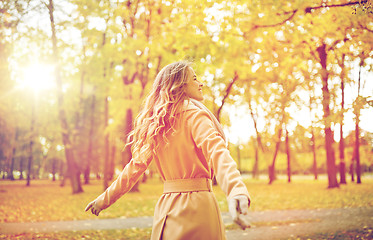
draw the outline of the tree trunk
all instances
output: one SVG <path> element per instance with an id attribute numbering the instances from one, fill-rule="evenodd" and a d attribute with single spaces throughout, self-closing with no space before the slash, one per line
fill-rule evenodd
<path id="1" fill-rule="evenodd" d="M 83 108 L 83 101 L 84 87 L 84 83 L 86 72 L 86 71 L 84 68 L 81 72 L 80 80 L 80 84 L 79 99 L 78 108 L 75 113 L 75 130 L 73 136 L 74 144 L 77 145 L 78 137 L 81 133 L 81 127 L 82 125 L 81 112 Z M 83 44 L 83 55 L 85 58 L 85 47 Z"/>
<path id="2" fill-rule="evenodd" d="M 314 179 L 317 180 L 318 178 L 317 163 L 316 146 L 314 130 L 313 121 L 311 120 L 311 145 L 313 156 L 313 167 Z M 312 118 L 312 112 L 313 98 L 311 95 L 309 100 L 310 110 L 310 119 L 313 119 Z"/>
<path id="3" fill-rule="evenodd" d="M 84 111 L 83 101 L 84 97 L 84 87 L 86 72 L 85 68 L 83 67 L 81 71 L 80 80 L 80 84 L 79 99 L 78 108 L 75 113 L 75 124 L 73 134 L 73 140 L 74 146 L 77 146 L 75 149 L 76 157 L 77 161 L 86 163 L 88 166 L 87 161 L 90 161 L 85 157 L 87 156 L 84 151 L 84 148 L 78 146 L 83 146 L 84 140 L 86 140 L 79 136 L 82 136 L 82 132 L 83 130 L 82 128 L 85 124 L 86 115 L 86 111 Z M 83 61 L 85 62 L 86 61 L 86 57 L 85 46 L 83 42 L 83 50 L 82 54 L 84 57 Z M 84 177 L 84 184 L 88 184 L 86 182 L 86 173 L 87 167 L 86 165 L 83 171 Z M 89 173 L 88 171 L 88 175 L 89 177 Z"/>
<path id="4" fill-rule="evenodd" d="M 131 130 L 132 126 L 132 111 L 131 109 L 127 109 L 126 114 L 126 120 L 124 128 L 125 144 L 127 144 L 127 142 L 129 142 L 133 139 L 128 139 L 128 136 Z M 128 164 L 132 157 L 131 147 L 130 145 L 126 145 L 125 147 L 122 152 L 122 157 L 123 167 L 124 167 Z"/>
<path id="5" fill-rule="evenodd" d="M 60 166 L 59 165 L 60 169 L 61 170 L 59 170 L 61 182 L 60 183 L 60 187 L 64 187 L 65 185 L 66 172 L 64 168 L 64 163 L 61 159 Z"/>
<path id="6" fill-rule="evenodd" d="M 269 184 L 270 184 L 276 179 L 275 170 L 275 163 L 277 156 L 279 148 L 281 141 L 282 127 L 282 123 L 280 123 L 280 127 L 279 127 L 276 145 L 273 157 L 272 164 L 268 167 L 269 173 Z"/>
<path id="7" fill-rule="evenodd" d="M 126 138 L 131 131 L 132 131 L 133 125 L 133 113 L 131 108 L 128 108 L 126 112 L 126 118 L 125 133 Z M 124 166 L 128 164 L 132 158 L 131 146 L 129 145 L 124 149 L 125 153 L 124 154 L 125 157 L 124 162 Z M 130 191 L 131 192 L 139 192 L 139 183 L 138 181 Z"/>
<path id="8" fill-rule="evenodd" d="M 72 192 L 73 194 L 83 192 L 80 179 L 80 175 L 79 170 L 74 158 L 73 151 L 73 147 L 70 138 L 69 129 L 66 114 L 64 108 L 64 101 L 62 89 L 62 82 L 59 63 L 59 58 L 58 54 L 56 32 L 55 28 L 54 15 L 54 5 L 53 0 L 49 0 L 49 4 L 48 7 L 50 19 L 52 35 L 53 53 L 53 61 L 55 65 L 55 74 L 57 89 L 59 116 L 62 132 L 62 138 L 65 149 L 65 152 L 67 164 L 67 171 L 71 181 Z"/>
<path id="9" fill-rule="evenodd" d="M 345 167 L 345 160 L 344 145 L 343 128 L 344 120 L 343 122 L 344 116 L 344 60 L 345 56 L 343 53 L 342 58 L 342 60 L 341 65 L 340 63 L 342 69 L 341 76 L 341 99 L 342 97 L 341 104 L 341 112 L 340 131 L 339 153 L 340 163 L 339 172 L 340 170 L 340 184 L 346 184 Z"/>
<path id="10" fill-rule="evenodd" d="M 238 168 L 239 171 L 242 172 L 241 169 L 241 162 L 240 149 L 240 145 L 238 141 L 237 148 L 237 154 Z"/>
<path id="11" fill-rule="evenodd" d="M 20 167 L 19 165 L 20 176 L 19 180 L 23 180 L 24 179 L 23 172 L 23 165 L 25 160 L 23 156 L 20 158 Z M 25 151 L 25 149 L 23 146 L 23 151 Z"/>
<path id="12" fill-rule="evenodd" d="M 317 163 L 316 150 L 316 146 L 314 132 L 313 126 L 311 126 L 311 134 L 312 134 L 311 138 L 312 144 L 313 160 L 313 165 L 314 179 L 317 180 L 318 178 Z"/>
<path id="13" fill-rule="evenodd" d="M 322 89 L 323 95 L 322 104 L 323 104 L 325 131 L 325 143 L 326 157 L 328 180 L 328 188 L 334 188 L 339 186 L 336 175 L 337 175 L 337 172 L 335 164 L 335 155 L 333 147 L 334 140 L 333 135 L 331 128 L 330 111 L 330 95 L 328 87 L 327 58 L 326 45 L 324 44 L 316 49 L 319 55 L 322 68 L 321 72 L 323 85 Z"/>
<path id="14" fill-rule="evenodd" d="M 111 148 L 110 156 L 109 175 L 109 179 L 112 180 L 114 176 L 115 166 L 115 160 L 116 146 L 114 141 L 112 141 Z"/>
<path id="15" fill-rule="evenodd" d="M 351 160 L 350 169 L 351 178 L 351 182 L 354 182 L 355 181 L 354 176 L 354 170 L 355 154 L 355 150 L 356 146 L 354 146 L 354 151 L 353 156 Z"/>
<path id="16" fill-rule="evenodd" d="M 17 127 L 16 129 L 15 136 L 15 140 L 13 146 L 11 160 L 9 175 L 9 179 L 12 180 L 14 180 L 14 175 L 13 175 L 15 159 L 16 149 L 16 145 L 18 141 L 18 139 L 19 131 Z"/>
<path id="17" fill-rule="evenodd" d="M 52 161 L 52 177 L 53 175 L 52 181 L 55 181 L 56 179 L 55 174 L 56 176 L 57 162 L 57 158 L 53 158 Z"/>
<path id="18" fill-rule="evenodd" d="M 29 151 L 28 164 L 27 181 L 26 186 L 30 186 L 31 175 L 33 160 L 33 153 L 34 135 L 35 115 L 35 93 L 33 93 L 32 96 L 33 100 L 32 98 L 31 116 L 31 121 L 30 134 Z"/>
<path id="19" fill-rule="evenodd" d="M 110 149 L 109 144 L 109 134 L 107 130 L 109 121 L 109 104 L 108 97 L 109 99 L 108 92 L 108 86 L 106 86 L 105 94 L 106 94 L 104 101 L 104 125 L 106 133 L 105 132 L 104 143 L 104 163 L 103 161 L 104 167 L 103 185 L 104 191 L 105 191 L 109 185 L 109 167 L 110 163 L 109 154 Z M 103 62 L 104 67 L 103 72 L 103 77 L 104 81 L 106 81 L 107 75 L 107 71 L 106 62 Z M 104 32 L 102 37 L 102 47 L 103 49 L 106 43 L 106 32 Z"/>
<path id="20" fill-rule="evenodd" d="M 107 188 L 109 183 L 109 142 L 109 135 L 108 131 L 105 135 L 104 140 L 105 151 L 104 164 L 104 177 L 103 184 L 104 192 Z M 104 109 L 105 119 L 105 131 L 107 131 L 108 123 L 108 96 L 106 96 L 105 99 L 105 105 Z"/>
<path id="21" fill-rule="evenodd" d="M 258 171 L 258 166 L 259 154 L 259 150 L 257 144 L 256 145 L 254 141 L 255 156 L 255 160 L 253 168 L 253 179 L 257 179 L 259 178 Z"/>
<path id="22" fill-rule="evenodd" d="M 288 181 L 290 184 L 291 180 L 291 161 L 290 150 L 289 141 L 288 132 L 286 128 L 286 137 L 285 141 L 286 145 L 287 163 L 287 169 Z"/>
<path id="23" fill-rule="evenodd" d="M 357 109 L 355 109 L 356 113 L 355 135 L 355 150 L 356 170 L 356 176 L 357 180 L 356 183 L 359 184 L 361 183 L 361 174 L 360 159 L 359 148 L 360 144 L 359 137 L 360 136 L 359 129 L 359 124 L 360 110 L 360 106 L 356 106 Z M 361 68 L 363 64 L 363 60 L 361 60 L 360 63 L 359 73 L 358 82 L 358 90 L 357 99 L 359 102 L 360 92 L 361 72 Z"/>
<path id="24" fill-rule="evenodd" d="M 94 115 L 95 109 L 96 100 L 95 93 L 96 87 L 94 87 L 93 94 L 92 93 L 91 107 L 90 126 L 88 143 L 87 160 L 87 164 L 84 172 L 85 184 L 89 184 L 89 180 L 90 170 L 91 161 L 93 154 L 92 155 L 93 147 L 93 143 L 94 129 L 95 119 Z"/>
<path id="25" fill-rule="evenodd" d="M 251 96 L 250 91 L 248 91 L 249 99 L 248 103 L 250 112 L 254 125 L 254 126 L 256 133 L 256 145 L 254 142 L 255 154 L 255 160 L 253 168 L 253 178 L 255 179 L 259 177 L 258 173 L 259 149 L 259 147 L 262 151 L 263 154 L 264 152 L 264 148 L 261 141 L 261 136 L 258 130 L 257 125 L 257 118 L 253 111 L 253 108 L 251 104 Z"/>
<path id="26" fill-rule="evenodd" d="M 356 122 L 357 120 L 355 127 L 355 146 L 356 150 L 355 154 L 356 170 L 356 183 L 360 184 L 361 182 L 361 171 L 360 162 L 359 145 L 359 124 L 357 119 Z"/>
<path id="27" fill-rule="evenodd" d="M 254 114 L 252 108 L 251 103 L 249 103 L 249 107 L 251 116 L 254 124 L 254 127 L 256 134 L 257 147 L 261 149 L 264 154 L 264 148 L 261 140 L 261 136 L 258 130 L 257 125 L 257 118 Z"/>
<path id="28" fill-rule="evenodd" d="M 42 179 L 45 172 L 45 167 L 47 160 L 48 154 L 44 154 L 43 152 L 42 157 L 42 159 L 40 164 L 39 164 L 37 172 L 37 176 L 39 176 L 39 179 Z"/>
<path id="29" fill-rule="evenodd" d="M 87 164 L 84 170 L 84 184 L 89 184 L 90 182 L 90 160 L 91 159 L 87 158 Z"/>

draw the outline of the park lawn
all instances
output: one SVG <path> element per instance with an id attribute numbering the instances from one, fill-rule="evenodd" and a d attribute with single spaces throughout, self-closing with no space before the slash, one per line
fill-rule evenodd
<path id="1" fill-rule="evenodd" d="M 147 228 L 143 229 L 133 228 L 134 229 L 116 230 L 111 230 L 79 231 L 75 232 L 71 231 L 67 232 L 45 233 L 30 233 L 18 234 L 4 235 L 0 234 L 0 239 L 24 240 L 29 239 L 49 239 L 47 240 L 56 239 L 83 240 L 87 239 L 94 240 L 110 240 L 114 239 L 121 240 L 142 240 L 149 239 L 151 235 L 151 228 Z M 358 229 L 345 231 L 341 231 L 328 233 L 318 233 L 309 235 L 293 237 L 287 240 L 333 240 L 337 239 L 340 240 L 368 240 L 373 239 L 373 228 L 365 227 Z"/>
<path id="2" fill-rule="evenodd" d="M 33 239 L 46 240 L 54 240 L 54 239 L 58 240 L 62 239 L 75 240 L 110 240 L 114 239 L 119 240 L 148 240 L 151 235 L 151 228 L 147 228 L 143 229 L 133 228 L 134 229 L 116 230 L 112 230 L 78 231 L 75 232 L 73 231 L 46 233 L 30 233 L 14 234 L 4 235 L 0 234 L 0 239 L 23 240 Z"/>
<path id="3" fill-rule="evenodd" d="M 151 228 L 144 229 L 137 229 L 115 230 L 93 231 L 66 232 L 50 233 L 28 233 L 24 234 L 4 235 L 0 235 L 0 239 L 24 240 L 29 239 L 49 239 L 47 240 L 56 239 L 83 240 L 87 239 L 96 240 L 109 240 L 113 239 L 122 240 L 142 240 L 149 239 L 151 234 Z M 329 233 L 317 233 L 315 234 L 290 238 L 287 240 L 336 240 L 334 239 L 343 240 L 368 240 L 373 239 L 373 228 L 364 228 L 362 229 L 351 230 L 345 231 L 341 231 Z"/>
<path id="4" fill-rule="evenodd" d="M 0 181 L 0 222 L 25 222 L 50 221 L 107 218 L 149 216 L 153 215 L 154 207 L 162 192 L 163 186 L 159 179 L 151 179 L 146 183 L 140 185 L 140 192 L 127 194 L 109 208 L 105 210 L 97 217 L 84 211 L 85 206 L 102 192 L 102 181 L 94 181 L 89 185 L 84 185 L 84 193 L 72 195 L 70 185 L 60 188 L 58 182 L 43 180 L 32 181 L 30 187 L 26 187 L 24 181 Z M 267 179 L 256 180 L 250 179 L 244 179 L 251 196 L 252 202 L 251 211 L 299 209 L 336 208 L 368 206 L 373 206 L 373 179 L 362 177 L 363 184 L 350 183 L 335 189 L 327 189 L 327 182 L 325 178 L 317 180 L 294 179 L 292 183 L 288 183 L 284 180 L 277 180 L 271 185 L 267 185 Z M 215 186 L 214 190 L 220 207 L 223 212 L 227 211 L 226 199 L 219 187 Z"/>

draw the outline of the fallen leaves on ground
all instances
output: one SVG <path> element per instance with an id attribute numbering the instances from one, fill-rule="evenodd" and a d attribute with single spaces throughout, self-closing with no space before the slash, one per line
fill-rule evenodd
<path id="1" fill-rule="evenodd" d="M 28 233 L 20 234 L 4 235 L 0 234 L 0 239 L 23 240 L 33 239 L 46 240 L 58 239 L 59 240 L 63 239 L 74 240 L 110 240 L 114 239 L 119 240 L 146 240 L 150 238 L 151 232 L 151 228 L 142 229 L 134 228 L 136 229 L 117 230 L 83 231 L 74 232 L 72 231 L 67 232 L 45 233 Z"/>
<path id="2" fill-rule="evenodd" d="M 308 223 L 316 222 L 320 222 L 322 220 L 318 219 L 295 219 L 293 220 L 276 221 L 260 222 L 253 222 L 251 223 L 251 227 L 266 227 L 270 226 L 274 227 L 283 226 L 293 226 L 297 224 Z M 227 230 L 233 230 L 242 229 L 236 224 L 229 224 L 225 226 L 226 231 Z"/>
<path id="3" fill-rule="evenodd" d="M 99 218 L 88 212 L 84 212 L 85 206 L 103 192 L 102 181 L 94 181 L 89 185 L 83 185 L 84 193 L 72 194 L 70 186 L 60 187 L 58 182 L 53 182 L 46 180 L 33 180 L 30 187 L 26 187 L 24 181 L 0 181 L 0 222 L 26 222 L 51 221 L 106 218 L 148 216 L 152 216 L 154 212 L 154 207 L 163 190 L 163 185 L 159 179 L 149 179 L 147 183 L 140 185 L 140 192 L 126 194 L 109 208 L 101 212 Z M 272 185 L 268 185 L 266 180 L 244 179 L 251 196 L 251 210 L 255 211 L 272 210 L 301 209 L 336 208 L 373 206 L 373 179 L 366 178 L 362 184 L 350 183 L 335 189 L 327 189 L 327 180 L 295 180 L 291 183 L 281 180 L 275 181 Z M 228 211 L 224 193 L 218 186 L 214 186 L 214 191 L 220 207 L 223 212 Z"/>

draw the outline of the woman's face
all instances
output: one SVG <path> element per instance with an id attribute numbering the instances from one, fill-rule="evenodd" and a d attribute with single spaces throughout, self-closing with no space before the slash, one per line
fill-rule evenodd
<path id="1" fill-rule="evenodd" d="M 186 95 L 191 98 L 201 101 L 204 99 L 202 92 L 202 88 L 203 84 L 199 81 L 198 80 L 194 71 L 192 68 L 188 68 L 190 72 L 189 71 L 189 76 L 186 84 L 185 91 Z"/>

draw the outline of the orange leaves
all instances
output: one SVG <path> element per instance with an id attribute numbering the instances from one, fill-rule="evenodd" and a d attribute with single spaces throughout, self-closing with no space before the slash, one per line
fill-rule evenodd
<path id="1" fill-rule="evenodd" d="M 30 188 L 25 186 L 25 181 L 19 181 L 14 182 L 4 181 L 0 182 L 0 222 L 31 222 L 50 221 L 73 220 L 95 218 L 97 217 L 84 212 L 85 205 L 102 192 L 102 182 L 93 180 L 91 185 L 85 185 L 85 193 L 71 195 L 71 189 L 68 187 L 60 187 L 58 182 L 51 182 L 47 180 L 33 180 Z M 104 211 L 100 214 L 100 218 L 107 218 L 145 216 L 152 216 L 156 202 L 162 191 L 162 185 L 158 179 L 147 181 L 151 183 L 140 185 L 140 192 L 128 194 L 108 209 Z"/>
<path id="2" fill-rule="evenodd" d="M 25 187 L 23 181 L 12 182 L 6 181 L 0 182 L 0 222 L 26 222 L 72 220 L 85 219 L 98 219 L 94 215 L 84 212 L 86 204 L 100 194 L 102 189 L 101 182 L 95 181 L 90 185 L 86 185 L 84 193 L 72 195 L 69 187 L 60 188 L 58 183 L 47 181 L 38 181 L 34 180 L 31 187 Z M 316 181 L 311 178 L 301 177 L 294 177 L 291 184 L 287 183 L 285 179 L 278 175 L 279 179 L 270 186 L 267 183 L 267 179 L 259 180 L 246 179 L 245 181 L 252 199 L 251 211 L 299 209 L 334 208 L 372 206 L 373 192 L 373 179 L 365 178 L 363 184 L 359 185 L 350 182 L 346 185 L 341 185 L 339 189 L 326 189 L 325 185 L 326 179 L 322 176 Z M 151 178 L 148 182 L 140 185 L 140 192 L 127 194 L 109 208 L 103 211 L 99 218 L 135 217 L 144 216 L 152 216 L 154 212 L 154 207 L 159 197 L 162 193 L 163 186 L 160 180 Z M 220 207 L 223 212 L 227 212 L 226 197 L 218 186 L 213 187 Z"/>

